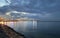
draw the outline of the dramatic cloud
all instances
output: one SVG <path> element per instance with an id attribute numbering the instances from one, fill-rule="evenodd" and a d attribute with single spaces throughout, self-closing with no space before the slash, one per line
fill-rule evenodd
<path id="1" fill-rule="evenodd" d="M 60 3 L 60 1 L 59 0 L 10 0 L 10 1 L 7 0 L 9 2 L 6 2 L 6 3 L 9 3 L 9 5 L 2 7 L 2 9 L 4 8 L 5 9 L 5 7 L 7 7 L 6 10 L 11 9 L 11 10 L 16 10 L 16 11 L 25 11 L 25 12 L 30 12 L 30 13 L 43 13 L 43 12 L 47 12 L 48 13 L 58 12 L 59 11 L 60 12 L 60 8 L 59 7 L 60 7 L 60 4 L 59 3 Z M 7 9 L 7 8 L 9 8 Z M 9 6 L 9 7 L 8 6 Z"/>
<path id="2" fill-rule="evenodd" d="M 4 1 L 5 3 L 3 3 L 1 4 L 2 6 L 0 6 L 0 13 L 2 13 L 2 14 L 6 14 L 7 12 L 10 12 L 10 11 L 17 11 L 17 12 L 20 12 L 18 14 L 15 12 L 15 15 L 18 15 L 19 14 L 21 18 L 21 14 L 23 18 L 25 16 L 25 17 L 38 18 L 41 19 L 42 18 L 45 19 L 46 17 L 47 19 L 56 19 L 57 20 L 60 19 L 60 17 L 59 17 L 60 15 L 57 15 L 57 14 L 60 14 L 59 12 L 60 12 L 60 0 L 4 0 L 0 2 L 3 2 Z M 25 15 L 22 15 L 22 14 L 25 14 Z M 21 12 L 23 12 L 21 13 Z M 4 4 L 4 5 L 3 4 Z M 20 13 L 20 14 L 19 14 Z M 13 15 L 13 14 L 12 14 Z M 19 16 L 18 16 L 19 17 Z M 57 18 L 57 19 L 56 19 Z"/>

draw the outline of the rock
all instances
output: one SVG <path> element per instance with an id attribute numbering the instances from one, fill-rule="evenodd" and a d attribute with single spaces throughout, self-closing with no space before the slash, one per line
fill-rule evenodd
<path id="1" fill-rule="evenodd" d="M 6 25 L 0 24 L 0 38 L 25 38 L 23 34 L 22 36 L 22 34 L 17 32 L 11 28 Z"/>

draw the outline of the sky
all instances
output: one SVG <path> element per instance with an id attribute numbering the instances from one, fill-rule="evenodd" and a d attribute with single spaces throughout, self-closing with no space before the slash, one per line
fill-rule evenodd
<path id="1" fill-rule="evenodd" d="M 6 15 L 4 17 L 8 16 L 9 19 L 9 17 L 12 18 L 10 17 L 17 18 L 31 18 L 43 20 L 53 20 L 57 21 L 55 20 L 60 21 L 60 0 L 0 0 L 0 16 Z"/>

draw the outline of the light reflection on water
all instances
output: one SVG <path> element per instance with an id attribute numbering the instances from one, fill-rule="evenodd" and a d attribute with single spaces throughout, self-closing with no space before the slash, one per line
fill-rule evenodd
<path id="1" fill-rule="evenodd" d="M 22 31 L 25 32 L 30 32 L 34 30 L 35 29 L 37 29 L 37 21 L 21 21 L 17 22 L 7 22 L 7 25 L 12 28 L 16 30 Z"/>
<path id="2" fill-rule="evenodd" d="M 29 21 L 24 21 L 26 22 L 20 21 L 22 22 L 17 22 L 19 23 L 13 25 L 11 24 L 12 25 L 8 25 L 14 29 L 18 32 L 23 34 L 28 38 L 60 38 L 60 22 L 43 22 L 37 21 L 39 22 L 33 21 L 35 22 Z M 15 25 L 17 26 L 14 26 Z M 14 27 L 12 27 L 12 26 L 13 26 Z M 33 26 L 34 26 L 34 27 L 33 28 Z"/>
<path id="3" fill-rule="evenodd" d="M 35 34 L 36 32 L 35 31 L 37 31 L 37 21 L 20 21 L 20 22 L 14 22 L 14 23 L 12 22 L 10 23 L 10 22 L 7 23 L 8 26 L 12 28 L 16 31 L 25 35 L 27 38 L 34 38 L 35 35 L 37 35 Z M 35 34 L 35 35 L 34 35 Z"/>

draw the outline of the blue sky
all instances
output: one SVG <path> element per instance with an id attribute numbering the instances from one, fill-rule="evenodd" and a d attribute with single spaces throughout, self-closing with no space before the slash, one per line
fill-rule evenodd
<path id="1" fill-rule="evenodd" d="M 9 15 L 14 17 L 15 18 L 19 18 L 24 17 L 37 19 L 46 20 L 60 20 L 60 0 L 0 0 L 0 14 L 4 15 L 9 14 Z"/>

